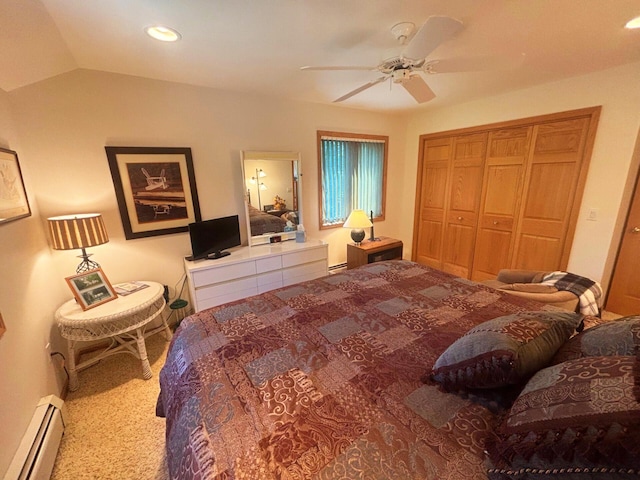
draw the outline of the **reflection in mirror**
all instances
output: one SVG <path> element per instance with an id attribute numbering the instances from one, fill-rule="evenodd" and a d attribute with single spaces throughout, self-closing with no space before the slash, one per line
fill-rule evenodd
<path id="1" fill-rule="evenodd" d="M 298 225 L 301 221 L 299 190 L 299 154 L 295 152 L 277 152 L 243 151 L 241 156 L 245 191 L 244 193 L 246 209 L 247 225 L 250 236 L 250 245 L 269 243 L 271 236 L 278 235 L 284 240 L 293 239 Z"/>

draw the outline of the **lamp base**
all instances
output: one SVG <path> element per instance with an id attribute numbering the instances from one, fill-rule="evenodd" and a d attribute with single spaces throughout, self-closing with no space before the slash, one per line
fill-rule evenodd
<path id="1" fill-rule="evenodd" d="M 365 237 L 365 233 L 363 229 L 353 229 L 351 232 L 351 237 L 357 246 L 358 245 L 363 241 Z"/>
<path id="2" fill-rule="evenodd" d="M 83 273 L 100 268 L 100 265 L 94 261 L 88 259 L 91 254 L 86 254 L 83 248 L 83 255 L 79 255 L 78 258 L 82 258 L 84 260 L 76 267 L 76 273 L 79 274 Z"/>

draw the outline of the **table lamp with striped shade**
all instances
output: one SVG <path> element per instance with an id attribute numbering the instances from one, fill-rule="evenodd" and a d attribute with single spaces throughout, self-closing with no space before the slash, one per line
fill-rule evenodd
<path id="1" fill-rule="evenodd" d="M 104 223 L 101 214 L 91 213 L 93 214 L 83 214 L 67 215 L 48 218 L 48 222 L 49 230 L 52 241 L 52 247 L 57 250 L 63 250 L 82 249 L 82 254 L 78 256 L 84 260 L 77 267 L 76 272 L 80 273 L 99 268 L 99 264 L 89 259 L 90 254 L 86 254 L 86 248 L 103 244 L 109 241 Z"/>

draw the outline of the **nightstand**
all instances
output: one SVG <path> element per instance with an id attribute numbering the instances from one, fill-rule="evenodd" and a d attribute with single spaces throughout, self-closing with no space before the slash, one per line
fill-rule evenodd
<path id="1" fill-rule="evenodd" d="M 62 335 L 68 341 L 69 389 L 74 392 L 79 387 L 77 371 L 94 364 L 106 357 L 118 353 L 130 353 L 141 361 L 143 378 L 148 380 L 152 375 L 145 344 L 145 338 L 160 331 L 164 331 L 168 342 L 171 338 L 171 332 L 163 315 L 165 305 L 163 285 L 156 282 L 145 281 L 148 287 L 105 303 L 89 310 L 83 311 L 74 298 L 63 304 L 56 312 L 55 316 Z M 110 343 L 102 352 L 86 361 L 76 364 L 76 344 L 80 341 L 87 341 L 109 339 Z M 159 315 L 163 324 L 150 330 L 144 328 Z"/>
<path id="2" fill-rule="evenodd" d="M 362 265 L 387 260 L 402 259 L 403 251 L 403 244 L 401 240 L 385 237 L 379 237 L 379 240 L 375 241 L 364 240 L 360 245 L 352 244 L 347 244 L 347 269 L 355 268 Z"/>

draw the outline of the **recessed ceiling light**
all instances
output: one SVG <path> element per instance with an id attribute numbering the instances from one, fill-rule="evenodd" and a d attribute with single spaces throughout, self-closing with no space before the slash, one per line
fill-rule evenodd
<path id="1" fill-rule="evenodd" d="M 174 29 L 161 25 L 153 25 L 145 28 L 145 32 L 150 36 L 155 39 L 162 41 L 169 42 L 173 42 L 181 39 L 181 34 Z"/>
<path id="2" fill-rule="evenodd" d="M 626 23 L 625 28 L 630 29 L 636 29 L 640 28 L 640 16 L 639 16 L 632 19 Z"/>

